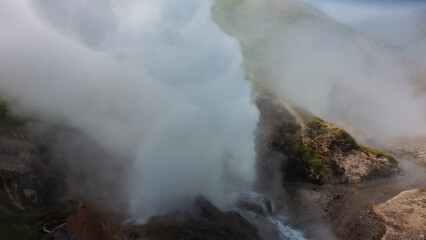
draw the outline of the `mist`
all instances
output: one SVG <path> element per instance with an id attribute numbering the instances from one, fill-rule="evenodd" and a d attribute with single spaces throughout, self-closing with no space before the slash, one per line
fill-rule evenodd
<path id="1" fill-rule="evenodd" d="M 339 15 L 333 15 L 331 10 L 325 12 L 305 2 L 292 0 L 283 0 L 279 1 L 258 1 L 248 2 L 238 11 L 244 14 L 227 21 L 239 26 L 237 35 L 241 35 L 244 60 L 244 65 L 250 76 L 265 83 L 278 95 L 303 106 L 318 116 L 348 130 L 360 143 L 381 146 L 388 144 L 396 137 L 405 136 L 421 136 L 426 134 L 425 67 L 402 49 L 367 33 L 344 24 L 341 21 L 355 21 L 364 17 L 368 13 L 370 17 L 383 10 L 385 3 L 379 1 L 367 12 L 340 9 Z M 309 1 L 320 7 L 322 3 L 334 6 L 332 1 Z M 345 2 L 339 1 L 335 6 L 342 6 Z M 411 25 L 410 29 L 415 30 L 418 25 Z M 341 17 L 340 21 L 333 18 Z M 228 34 L 235 34 L 231 30 Z"/>
<path id="2" fill-rule="evenodd" d="M 0 1 L 0 87 L 1 97 L 10 103 L 15 114 L 22 117 L 30 117 L 49 125 L 70 127 L 80 132 L 98 147 L 107 151 L 106 155 L 115 161 L 130 160 L 130 166 L 122 181 L 122 188 L 129 207 L 128 211 L 133 218 L 141 220 L 151 215 L 185 207 L 191 203 L 195 195 L 203 194 L 219 207 L 226 207 L 235 194 L 250 189 L 255 179 L 254 160 L 254 134 L 259 112 L 251 102 L 251 86 L 244 78 L 242 59 L 237 42 L 223 33 L 210 19 L 210 1 L 97 1 Z M 67 149 L 67 141 L 62 140 L 63 146 L 56 149 Z M 102 166 L 96 174 L 102 179 Z M 78 147 L 85 144 L 70 144 Z"/>
<path id="3" fill-rule="evenodd" d="M 424 24 L 426 20 L 426 5 L 425 1 L 407 0 L 403 1 L 399 0 L 387 1 L 382 1 L 378 0 L 372 1 L 353 1 L 349 0 L 345 1 L 323 0 L 316 1 L 314 0 L 308 0 L 309 3 L 317 7 L 335 19 L 356 29 L 366 33 L 372 37 L 377 38 L 392 45 L 402 49 L 411 56 L 426 66 L 426 28 Z"/>

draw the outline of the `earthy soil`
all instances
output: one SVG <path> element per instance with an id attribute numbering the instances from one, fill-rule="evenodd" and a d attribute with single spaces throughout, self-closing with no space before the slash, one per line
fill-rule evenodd
<path id="1" fill-rule="evenodd" d="M 373 206 L 385 202 L 399 194 L 400 192 L 419 188 L 425 185 L 426 181 L 426 166 L 409 160 L 401 159 L 399 166 L 401 170 L 398 175 L 388 178 L 372 180 L 358 184 L 330 185 L 325 185 L 321 186 L 303 183 L 292 183 L 287 186 L 289 198 L 287 212 L 293 220 L 294 226 L 307 232 L 308 236 L 318 239 L 330 239 L 330 234 L 325 227 L 330 224 L 333 233 L 337 239 L 353 240 L 364 239 L 381 239 L 385 233 L 386 229 L 385 223 L 381 217 L 374 212 Z"/>
<path id="2" fill-rule="evenodd" d="M 397 196 L 385 202 L 375 206 L 374 210 L 381 218 L 384 222 L 386 227 L 386 232 L 383 239 L 388 240 L 411 239 L 425 239 L 426 233 L 426 187 L 422 188 L 403 192 Z"/>

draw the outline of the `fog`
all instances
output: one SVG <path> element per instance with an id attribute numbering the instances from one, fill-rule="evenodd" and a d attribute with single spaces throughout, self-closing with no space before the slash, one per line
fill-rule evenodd
<path id="1" fill-rule="evenodd" d="M 366 33 L 385 42 L 389 43 L 402 49 L 412 57 L 426 65 L 426 29 L 425 25 L 426 17 L 426 3 L 423 1 L 410 0 L 374 1 L 354 1 L 348 0 L 344 1 L 326 0 L 309 0 L 307 1 L 325 12 L 334 18 L 348 25 Z"/>
<path id="2" fill-rule="evenodd" d="M 267 84 L 276 94 L 303 106 L 320 117 L 346 129 L 356 136 L 359 142 L 377 146 L 387 144 L 398 136 L 417 136 L 426 134 L 426 125 L 425 72 L 424 66 L 414 59 L 403 50 L 388 42 L 342 23 L 342 21 L 356 21 L 385 11 L 385 2 L 376 2 L 372 8 L 365 12 L 341 7 L 337 14 L 332 15 L 333 6 L 338 7 L 345 2 L 319 1 L 309 1 L 318 6 L 326 5 L 324 12 L 302 1 L 290 0 L 279 0 L 277 1 L 256 1 L 248 2 L 237 11 L 241 15 L 227 16 L 228 20 L 236 30 L 227 32 L 240 39 L 243 50 L 245 68 L 250 76 Z M 417 25 L 413 24 L 407 30 L 417 30 Z M 340 22 L 332 17 L 340 18 Z"/>
<path id="3" fill-rule="evenodd" d="M 313 0 L 307 1 L 325 12 L 331 17 L 359 31 L 357 39 L 340 39 L 338 44 L 330 45 L 327 51 L 335 60 L 331 66 L 325 61 L 328 67 L 336 66 L 339 70 L 327 69 L 333 75 L 346 80 L 342 81 L 335 79 L 328 98 L 331 102 L 324 116 L 329 116 L 336 122 L 345 122 L 363 132 L 363 136 L 383 142 L 387 142 L 398 136 L 420 136 L 425 134 L 425 95 L 426 76 L 425 72 L 426 60 L 426 29 L 424 25 L 426 18 L 426 3 L 422 1 L 379 1 L 355 1 Z M 343 43 L 343 41 L 351 42 L 352 46 Z M 328 40 L 334 40 L 331 36 Z"/>
<path id="4" fill-rule="evenodd" d="M 258 118 L 258 111 L 251 101 L 251 90 L 241 66 L 242 59 L 237 42 L 223 33 L 210 19 L 210 1 L 104 1 L 65 0 L 61 1 L 4 1 L 0 2 L 0 84 L 1 98 L 8 101 L 17 115 L 32 118 L 49 125 L 62 126 L 74 129 L 88 138 L 86 147 L 91 148 L 90 142 L 103 149 L 116 161 L 130 160 L 130 168 L 122 182 L 130 213 L 136 219 L 143 219 L 155 213 L 162 213 L 178 208 L 182 208 L 191 203 L 195 195 L 204 194 L 216 205 L 225 207 L 234 195 L 251 187 L 255 177 L 254 162 L 255 157 L 253 136 Z M 98 176 L 108 175 L 102 172 L 102 166 L 91 170 Z M 69 144 L 78 150 L 85 144 Z M 68 142 L 62 138 L 64 145 L 56 149 L 65 149 Z"/>

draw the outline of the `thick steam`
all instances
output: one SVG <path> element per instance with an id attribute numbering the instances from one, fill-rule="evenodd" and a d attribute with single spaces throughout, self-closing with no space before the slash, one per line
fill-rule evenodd
<path id="1" fill-rule="evenodd" d="M 244 64 L 251 77 L 265 82 L 279 95 L 307 108 L 318 116 L 345 128 L 358 137 L 361 142 L 384 144 L 396 137 L 405 136 L 420 136 L 426 134 L 426 99 L 425 95 L 426 85 L 426 72 L 422 66 L 402 50 L 365 33 L 356 30 L 328 16 L 321 11 L 299 0 L 262 1 L 248 1 L 235 7 L 237 16 L 228 16 L 228 23 L 232 23 L 236 30 L 228 33 L 234 34 L 241 40 L 244 51 Z M 332 2 L 330 1 L 315 1 L 319 6 L 321 2 Z M 382 5 L 377 4 L 377 9 Z M 418 27 L 414 24 L 411 28 Z"/>
<path id="2" fill-rule="evenodd" d="M 2 97 L 14 103 L 14 111 L 24 116 L 35 116 L 45 122 L 73 127 L 83 132 L 111 153 L 133 159 L 132 170 L 125 182 L 131 213 L 137 219 L 185 206 L 197 194 L 203 194 L 222 207 L 232 194 L 250 187 L 254 179 L 254 132 L 258 116 L 257 110 L 251 103 L 249 85 L 240 66 L 242 59 L 235 41 L 223 34 L 210 19 L 210 1 L 167 1 L 163 0 L 123 1 L 23 1 L 0 1 L 0 86 Z"/>
<path id="3" fill-rule="evenodd" d="M 382 41 L 389 43 L 402 49 L 417 60 L 426 65 L 426 28 L 425 24 L 426 18 L 426 4 L 424 1 L 410 0 L 390 0 L 386 1 L 380 0 L 365 1 L 349 0 L 344 1 L 332 0 L 305 0 L 316 6 L 334 18 L 348 25 L 366 33 L 373 37 L 378 38 Z"/>

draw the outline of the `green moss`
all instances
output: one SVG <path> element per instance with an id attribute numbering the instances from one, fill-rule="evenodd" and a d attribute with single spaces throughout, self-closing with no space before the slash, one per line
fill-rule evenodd
<path id="1" fill-rule="evenodd" d="M 1 208 L 0 209 L 0 239 L 15 240 L 33 240 L 39 239 L 38 233 L 30 229 L 25 222 L 25 219 L 21 216 L 17 214 L 12 213 Z"/>
<path id="2" fill-rule="evenodd" d="M 368 154 L 369 153 L 373 154 L 375 157 L 380 158 L 387 158 L 392 161 L 397 162 L 397 160 L 390 154 L 380 150 L 373 148 L 369 146 L 363 145 L 359 145 L 359 150 L 363 152 Z"/>
<path id="3" fill-rule="evenodd" d="M 0 101 L 0 128 L 11 127 L 18 127 L 23 125 L 24 121 L 22 120 L 11 116 L 8 108 L 6 103 Z"/>
<path id="4" fill-rule="evenodd" d="M 310 168 L 317 170 L 321 169 L 323 165 L 323 162 L 321 158 L 316 155 L 312 149 L 304 145 L 299 143 L 299 149 L 301 150 L 302 154 L 301 160 Z"/>
<path id="5" fill-rule="evenodd" d="M 321 158 L 317 156 L 311 148 L 298 141 L 296 134 L 300 127 L 296 122 L 283 119 L 282 118 L 279 130 L 279 135 L 274 138 L 273 145 L 274 149 L 283 152 L 287 157 L 289 162 L 296 163 L 304 168 L 311 168 L 317 170 L 321 169 L 323 165 L 323 162 Z"/>

